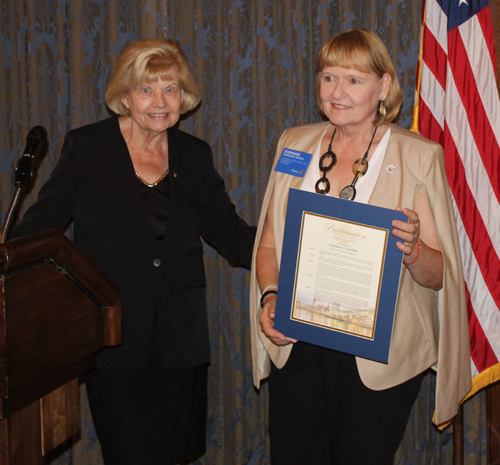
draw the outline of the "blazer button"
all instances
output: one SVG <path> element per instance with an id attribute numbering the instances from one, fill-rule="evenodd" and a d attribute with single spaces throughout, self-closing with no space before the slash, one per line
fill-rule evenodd
<path id="1" fill-rule="evenodd" d="M 155 267 L 159 267 L 161 264 L 161 260 L 159 259 L 155 259 L 154 258 L 153 263 Z"/>

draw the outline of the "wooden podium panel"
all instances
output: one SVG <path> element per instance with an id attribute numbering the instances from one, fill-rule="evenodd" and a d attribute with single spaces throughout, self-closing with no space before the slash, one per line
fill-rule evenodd
<path id="1" fill-rule="evenodd" d="M 43 458 L 41 452 L 41 442 L 40 427 L 41 419 L 40 414 L 39 401 L 35 401 L 7 418 L 0 420 L 0 464 L 5 465 L 43 465 Z"/>
<path id="2" fill-rule="evenodd" d="M 119 289 L 58 230 L 50 230 L 0 245 L 0 361 L 0 465 L 37 465 L 42 463 L 42 456 L 79 431 L 79 395 L 77 378 L 95 365 L 95 353 L 105 346 L 121 344 L 121 299 Z"/>
<path id="3" fill-rule="evenodd" d="M 13 397 L 20 394 L 28 388 L 38 385 L 45 379 L 59 372 L 62 367 L 68 367 L 76 360 L 80 360 L 102 348 L 104 343 L 103 331 L 104 323 L 100 306 L 92 301 L 71 283 L 69 279 L 61 279 L 60 274 L 51 264 L 44 264 L 12 278 L 4 280 L 5 292 L 4 300 L 6 307 L 17 308 L 16 312 L 4 316 L 5 320 L 6 335 L 4 342 L 8 350 L 8 356 L 0 361 L 0 372 L 6 376 L 3 389 L 8 389 L 9 396 Z M 33 294 L 27 302 L 24 295 L 27 289 Z M 5 366 L 8 359 L 9 365 Z"/>

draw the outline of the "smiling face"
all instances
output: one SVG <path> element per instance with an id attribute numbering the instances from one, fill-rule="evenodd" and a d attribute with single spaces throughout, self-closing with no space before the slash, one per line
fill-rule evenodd
<path id="1" fill-rule="evenodd" d="M 134 123 L 138 125 L 141 129 L 155 134 L 163 132 L 177 123 L 180 116 L 180 111 L 183 98 L 183 91 L 181 90 L 177 79 L 171 80 L 160 80 L 146 84 L 142 84 L 122 97 L 122 101 L 126 108 L 130 109 L 130 115 Z"/>
<path id="2" fill-rule="evenodd" d="M 332 124 L 341 128 L 359 128 L 368 127 L 373 128 L 373 123 L 376 117 L 379 100 L 384 100 L 388 94 L 391 78 L 386 72 L 381 79 L 373 73 L 365 73 L 357 70 L 338 67 L 325 67 L 320 76 L 319 96 L 321 101 L 323 111 Z"/>

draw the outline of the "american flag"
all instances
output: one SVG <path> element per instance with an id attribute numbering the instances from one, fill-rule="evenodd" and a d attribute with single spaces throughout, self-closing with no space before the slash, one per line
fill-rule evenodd
<path id="1" fill-rule="evenodd" d="M 496 62 L 489 0 L 423 0 L 420 55 L 413 124 L 412 129 L 442 145 L 445 153 L 446 169 L 453 197 L 461 248 L 468 304 L 473 385 L 469 396 L 500 378 L 500 164 L 500 102 L 496 85 Z"/>

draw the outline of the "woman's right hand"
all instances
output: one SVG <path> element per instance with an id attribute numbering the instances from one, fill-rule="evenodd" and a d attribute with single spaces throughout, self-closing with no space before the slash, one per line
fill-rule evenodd
<path id="1" fill-rule="evenodd" d="M 257 250 L 256 259 L 256 270 L 257 278 L 261 291 L 270 288 L 276 288 L 279 278 L 279 273 L 273 228 L 273 214 L 274 192 L 270 200 L 261 236 Z M 259 318 L 260 329 L 271 342 L 277 346 L 284 346 L 298 341 L 286 337 L 281 333 L 274 329 L 274 323 L 276 302 L 277 294 L 269 293 L 264 299 L 262 311 Z"/>
<path id="2" fill-rule="evenodd" d="M 297 340 L 286 337 L 281 333 L 274 329 L 274 324 L 276 301 L 276 295 L 271 294 L 266 296 L 263 308 L 259 320 L 261 330 L 271 342 L 277 346 L 283 346 L 297 342 Z"/>

